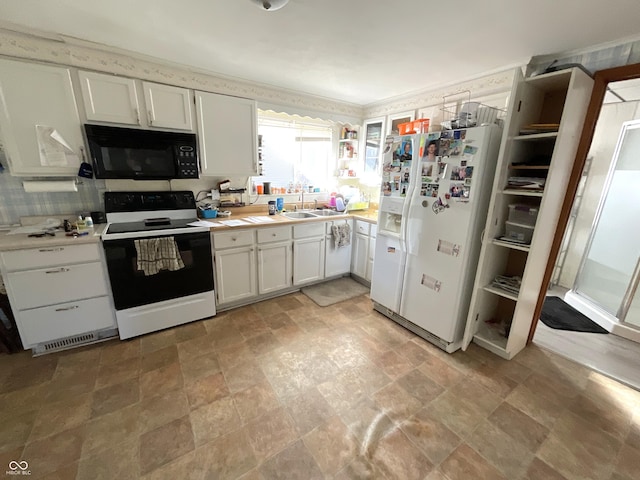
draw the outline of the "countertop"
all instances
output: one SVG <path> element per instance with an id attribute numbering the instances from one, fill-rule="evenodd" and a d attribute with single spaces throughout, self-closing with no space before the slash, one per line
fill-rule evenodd
<path id="1" fill-rule="evenodd" d="M 267 216 L 274 221 L 263 223 L 248 223 L 248 225 L 211 227 L 212 232 L 224 231 L 243 228 L 266 228 L 278 225 L 307 223 L 312 222 L 320 222 L 352 218 L 376 224 L 379 210 L 371 208 L 367 210 L 355 211 L 340 215 L 301 219 L 290 219 L 280 214 L 269 216 L 265 206 L 253 207 L 242 207 L 234 209 L 232 215 L 226 218 L 204 219 L 203 221 L 219 223 L 221 219 L 242 220 L 252 216 Z M 75 238 L 66 236 L 64 231 L 56 232 L 55 237 L 48 236 L 42 237 L 29 237 L 25 234 L 10 235 L 6 234 L 0 234 L 0 251 L 4 251 L 37 248 L 46 248 L 60 246 L 67 246 L 100 242 L 100 237 L 107 225 L 101 224 L 88 229 L 88 235 Z"/>
<path id="2" fill-rule="evenodd" d="M 293 219 L 287 217 L 281 214 L 269 215 L 266 206 L 262 205 L 260 206 L 240 207 L 233 209 L 231 217 L 219 217 L 211 219 L 203 219 L 201 221 L 219 223 L 223 220 L 245 220 L 250 217 L 267 217 L 271 220 L 263 223 L 253 223 L 247 222 L 247 225 L 229 226 L 225 225 L 221 226 L 212 226 L 211 231 L 215 232 L 226 231 L 231 229 L 254 228 L 266 228 L 281 225 L 331 221 L 351 218 L 365 221 L 369 223 L 377 223 L 378 214 L 378 210 L 373 208 L 366 210 L 354 211 L 339 215 L 325 216 L 321 216 L 313 218 Z"/>
<path id="3" fill-rule="evenodd" d="M 0 234 L 0 251 L 17 250 L 35 248 L 46 248 L 60 246 L 68 246 L 91 243 L 99 243 L 101 235 L 106 227 L 106 224 L 101 224 L 88 229 L 88 235 L 81 236 L 76 238 L 66 236 L 64 230 L 57 231 L 54 237 L 49 236 L 39 237 L 28 237 L 27 234 L 18 234 L 12 235 L 4 234 Z"/>

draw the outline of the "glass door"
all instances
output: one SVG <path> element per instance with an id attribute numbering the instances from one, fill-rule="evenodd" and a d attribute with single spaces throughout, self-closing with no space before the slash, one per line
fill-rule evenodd
<path id="1" fill-rule="evenodd" d="M 364 140 L 365 144 L 364 153 L 364 167 L 363 171 L 366 176 L 378 176 L 380 172 L 380 168 L 382 159 L 382 147 L 384 143 L 383 133 L 385 130 L 385 118 L 378 118 L 365 121 L 364 126 Z"/>
<path id="2" fill-rule="evenodd" d="M 636 120 L 623 124 L 604 192 L 589 243 L 578 274 L 575 289 L 578 293 L 594 302 L 604 310 L 623 321 L 628 310 L 633 311 L 638 302 L 633 302 L 633 296 L 637 289 L 638 275 L 636 271 L 640 254 L 640 188 L 640 122 Z"/>

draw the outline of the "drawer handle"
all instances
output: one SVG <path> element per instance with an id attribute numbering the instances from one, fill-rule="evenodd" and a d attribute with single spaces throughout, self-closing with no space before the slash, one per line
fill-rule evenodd
<path id="1" fill-rule="evenodd" d="M 54 270 L 48 270 L 43 273 L 62 273 L 67 272 L 71 270 L 70 268 L 60 267 L 61 268 L 57 268 Z"/>
<path id="2" fill-rule="evenodd" d="M 272 233 L 272 237 L 276 237 L 277 235 L 274 233 Z"/>
<path id="3" fill-rule="evenodd" d="M 59 273 L 69 272 L 71 270 L 68 268 L 62 267 L 58 269 L 45 271 L 46 274 Z"/>
<path id="4" fill-rule="evenodd" d="M 238 238 L 233 237 L 231 239 L 234 243 L 237 239 Z"/>
<path id="5" fill-rule="evenodd" d="M 64 307 L 58 308 L 55 310 L 56 312 L 73 310 L 73 309 L 77 309 L 80 307 L 77 305 L 72 305 L 74 306 Z"/>
<path id="6" fill-rule="evenodd" d="M 43 249 L 39 249 L 39 252 L 50 252 L 63 251 L 64 249 L 64 247 L 59 247 L 57 248 L 51 248 Z"/>

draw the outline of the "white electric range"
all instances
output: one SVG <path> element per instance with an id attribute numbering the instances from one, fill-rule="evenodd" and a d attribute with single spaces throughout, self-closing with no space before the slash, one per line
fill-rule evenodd
<path id="1" fill-rule="evenodd" d="M 209 228 L 188 225 L 198 220 L 194 194 L 190 191 L 172 192 L 105 192 L 105 208 L 108 225 L 101 237 L 114 301 L 120 338 L 124 339 L 213 316 L 216 312 L 214 288 L 213 255 Z"/>

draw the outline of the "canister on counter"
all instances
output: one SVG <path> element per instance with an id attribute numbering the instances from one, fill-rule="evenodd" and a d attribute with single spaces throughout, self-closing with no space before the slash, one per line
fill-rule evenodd
<path id="1" fill-rule="evenodd" d="M 269 215 L 275 215 L 276 213 L 276 201 L 272 200 L 268 202 L 268 211 Z"/>
<path id="2" fill-rule="evenodd" d="M 283 197 L 280 197 L 276 198 L 276 208 L 278 212 L 282 212 L 284 208 L 284 199 Z"/>

